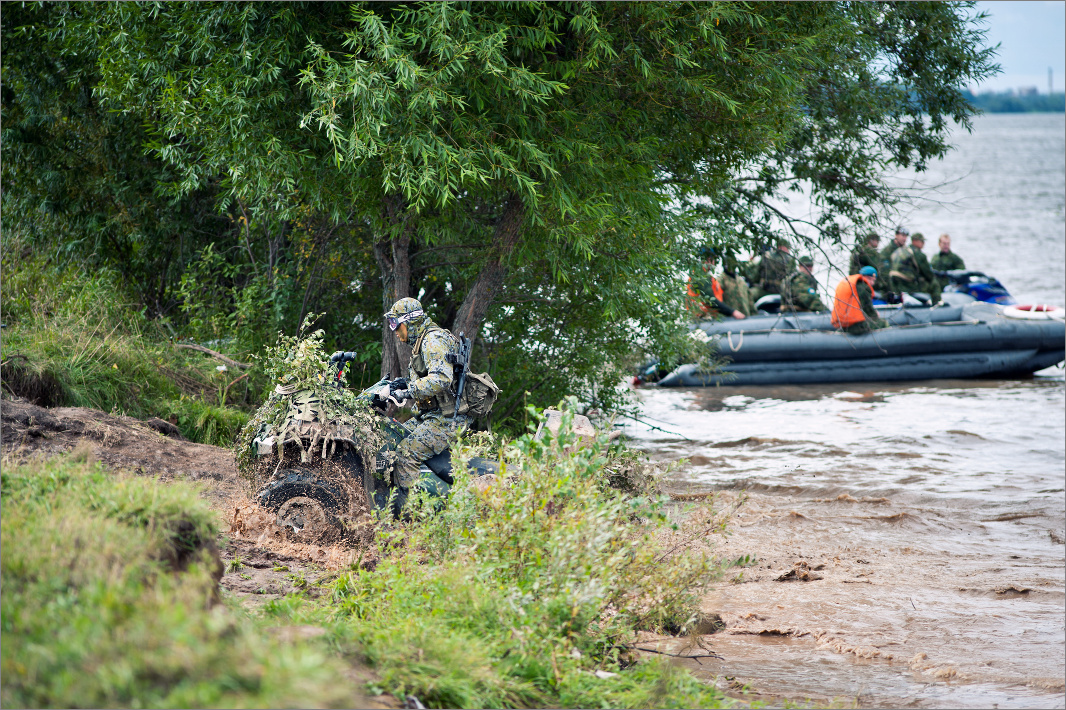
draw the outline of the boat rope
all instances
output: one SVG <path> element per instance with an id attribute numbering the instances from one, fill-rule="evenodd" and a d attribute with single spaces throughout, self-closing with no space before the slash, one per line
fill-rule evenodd
<path id="1" fill-rule="evenodd" d="M 734 347 L 731 337 L 732 331 L 727 331 L 727 338 L 729 346 L 733 352 L 737 352 L 743 345 L 744 331 L 740 331 L 739 340 L 736 346 Z"/>

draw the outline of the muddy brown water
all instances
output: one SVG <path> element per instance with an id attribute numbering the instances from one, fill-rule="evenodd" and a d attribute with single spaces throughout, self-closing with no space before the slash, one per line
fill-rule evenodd
<path id="1" fill-rule="evenodd" d="M 639 393 L 646 421 L 675 435 L 632 422 L 625 429 L 656 460 L 688 459 L 688 465 L 669 482 L 673 489 L 717 492 L 719 506 L 746 495 L 716 553 L 730 560 L 749 553 L 758 559 L 734 582 L 720 585 L 704 602 L 704 610 L 720 613 L 728 626 L 710 644 L 725 660 L 690 663 L 694 672 L 707 678 L 733 677 L 765 695 L 886 707 L 1063 707 L 1066 668 L 1064 564 L 1064 381 L 1054 374 L 1017 381 L 943 381 L 877 385 L 648 390 Z"/>
<path id="2" fill-rule="evenodd" d="M 1031 378 L 1010 380 L 948 380 L 820 386 L 732 387 L 637 392 L 647 424 L 627 422 L 626 433 L 656 460 L 689 459 L 671 485 L 689 492 L 716 491 L 721 506 L 747 494 L 718 550 L 725 559 L 753 553 L 758 559 L 733 583 L 722 584 L 704 600 L 704 610 L 721 613 L 727 629 L 705 640 L 724 660 L 686 661 L 695 674 L 729 688 L 747 684 L 761 697 L 876 707 L 1063 707 L 1066 670 L 1066 386 L 1061 368 L 1050 368 Z M 923 175 L 900 175 L 899 184 L 916 189 L 917 200 L 894 219 L 927 236 L 926 255 L 933 256 L 938 233 L 947 232 L 968 266 L 997 276 L 1020 302 L 1066 305 L 1066 117 L 1060 114 L 978 116 L 973 133 L 956 132 L 957 149 Z M 816 253 L 823 293 L 840 278 Z M 662 644 L 680 652 L 687 641 L 663 639 Z"/>

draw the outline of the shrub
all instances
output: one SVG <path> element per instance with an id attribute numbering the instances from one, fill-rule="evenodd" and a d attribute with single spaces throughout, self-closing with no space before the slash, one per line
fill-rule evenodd
<path id="1" fill-rule="evenodd" d="M 382 525 L 379 540 L 383 560 L 373 571 L 352 570 L 333 580 L 328 603 L 294 599 L 271 606 L 270 613 L 307 623 L 330 624 L 341 651 L 362 655 L 381 675 L 383 687 L 397 695 L 412 694 L 428 705 L 444 707 L 596 706 L 719 707 L 725 700 L 717 690 L 659 660 L 635 664 L 631 648 L 637 631 L 687 626 L 693 622 L 699 595 L 722 571 L 707 555 L 685 550 L 667 553 L 655 534 L 670 524 L 664 514 L 665 498 L 629 497 L 609 487 L 605 466 L 606 439 L 570 454 L 569 415 L 558 438 L 536 441 L 529 433 L 510 445 L 497 484 L 480 492 L 461 476 L 446 503 L 415 498 L 409 523 Z M 595 670 L 619 674 L 600 679 Z"/>
<path id="2" fill-rule="evenodd" d="M 183 436 L 204 443 L 228 445 L 247 419 L 247 414 L 230 405 L 258 403 L 262 378 L 254 373 L 238 387 L 226 388 L 237 376 L 218 370 L 218 362 L 199 353 L 174 349 L 166 340 L 163 321 L 152 321 L 123 301 L 122 292 L 111 273 L 56 267 L 47 260 L 21 249 L 16 241 L 3 247 L 4 287 L 0 304 L 4 314 L 3 362 L 0 371 L 5 391 L 44 406 L 80 406 L 121 413 L 140 418 L 176 416 Z"/>

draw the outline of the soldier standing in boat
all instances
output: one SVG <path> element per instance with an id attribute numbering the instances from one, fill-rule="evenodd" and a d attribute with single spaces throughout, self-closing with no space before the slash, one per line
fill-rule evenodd
<path id="1" fill-rule="evenodd" d="M 892 284 L 889 275 L 892 257 L 895 251 L 906 246 L 907 239 L 910 234 L 909 230 L 901 225 L 896 228 L 894 238 L 879 252 L 879 262 L 875 269 L 879 272 L 878 284 L 884 294 L 885 300 L 889 302 L 900 302 L 901 298 L 898 293 L 893 293 Z"/>
<path id="2" fill-rule="evenodd" d="M 866 235 L 856 246 L 851 253 L 848 272 L 849 275 L 858 273 L 863 266 L 871 266 L 877 269 L 881 262 L 877 247 L 880 241 L 880 237 L 876 232 L 871 230 Z"/>
<path id="3" fill-rule="evenodd" d="M 736 262 L 734 258 L 728 255 L 723 260 L 723 271 L 718 277 L 723 293 L 723 300 L 726 305 L 747 316 L 755 315 L 754 303 L 751 297 L 751 293 L 746 280 L 743 275 L 737 273 Z"/>
<path id="4" fill-rule="evenodd" d="M 939 240 L 939 251 L 930 261 L 931 268 L 936 271 L 962 270 L 966 268 L 963 259 L 951 250 L 951 237 L 946 233 L 940 235 Z M 937 276 L 938 282 L 942 288 L 946 286 L 949 280 L 947 277 Z"/>
<path id="5" fill-rule="evenodd" d="M 920 232 L 916 232 L 911 239 L 911 245 L 897 250 L 892 254 L 890 278 L 892 286 L 892 291 L 897 293 L 908 292 L 919 292 L 929 294 L 932 304 L 939 303 L 941 296 L 941 287 L 935 276 L 929 263 L 922 250 L 924 246 L 924 237 Z"/>
<path id="6" fill-rule="evenodd" d="M 794 271 L 794 261 L 790 254 L 790 246 L 787 240 L 779 239 L 776 249 L 764 253 L 759 263 L 758 272 L 758 282 L 752 295 L 753 302 L 768 294 L 783 294 L 783 287 L 785 279 Z"/>

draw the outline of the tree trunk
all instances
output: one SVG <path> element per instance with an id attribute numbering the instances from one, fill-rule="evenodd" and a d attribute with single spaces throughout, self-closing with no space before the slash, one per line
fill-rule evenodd
<path id="1" fill-rule="evenodd" d="M 487 262 L 482 268 L 475 283 L 470 288 L 455 318 L 453 329 L 455 333 L 463 332 L 466 337 L 475 340 L 479 329 L 492 303 L 504 282 L 508 271 L 505 263 L 520 239 L 525 215 L 525 205 L 522 198 L 512 193 L 508 197 L 505 203 L 503 213 L 494 231 L 492 251 Z"/>
<path id="2" fill-rule="evenodd" d="M 381 275 L 383 290 L 383 312 L 387 311 L 397 300 L 410 296 L 411 269 L 409 252 L 411 232 L 406 205 L 401 197 L 386 198 L 384 213 L 385 232 L 374 246 L 374 253 Z M 398 341 L 393 333 L 383 321 L 382 328 L 382 354 L 381 377 L 397 377 L 406 375 L 411 356 L 411 347 Z"/>

